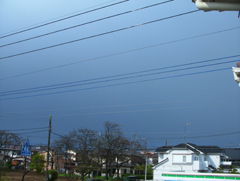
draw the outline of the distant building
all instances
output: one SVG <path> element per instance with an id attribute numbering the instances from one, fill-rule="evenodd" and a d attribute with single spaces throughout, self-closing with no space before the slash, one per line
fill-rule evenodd
<path id="1" fill-rule="evenodd" d="M 229 161 L 231 161 L 232 165 L 240 167 L 240 148 L 227 148 L 225 149 L 224 150 L 226 155 L 226 159 Z"/>

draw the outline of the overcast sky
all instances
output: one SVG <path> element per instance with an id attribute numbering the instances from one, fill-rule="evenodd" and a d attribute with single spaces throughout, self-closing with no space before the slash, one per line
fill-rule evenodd
<path id="1" fill-rule="evenodd" d="M 86 128 L 102 132 L 104 121 L 111 121 L 120 124 L 126 137 L 130 137 L 134 134 L 141 135 L 148 143 L 149 148 L 164 146 L 166 141 L 171 145 L 179 144 L 184 142 L 184 123 L 191 123 L 186 126 L 186 141 L 200 145 L 217 145 L 223 147 L 235 147 L 239 146 L 240 130 L 240 88 L 233 78 L 231 67 L 236 67 L 236 63 L 240 61 L 240 20 L 237 12 L 209 12 L 197 11 L 196 5 L 189 0 L 177 0 L 169 2 L 152 0 L 132 0 L 128 1 L 114 0 L 53 0 L 49 1 L 37 0 L 0 0 L 0 129 L 21 133 L 24 138 L 28 138 L 31 144 L 47 143 L 49 116 L 52 115 L 52 132 L 59 134 L 65 134 L 77 128 Z M 3 46 L 12 43 L 77 25 L 77 27 L 14 44 Z M 80 15 L 53 23 L 56 20 L 80 13 Z M 48 23 L 52 23 L 26 31 L 29 28 Z M 58 139 L 57 135 L 52 135 L 51 140 Z M 99 21 L 100 19 L 114 15 L 116 16 Z M 21 30 L 25 30 L 21 33 L 13 34 Z M 131 10 L 148 7 L 137 11 Z"/>

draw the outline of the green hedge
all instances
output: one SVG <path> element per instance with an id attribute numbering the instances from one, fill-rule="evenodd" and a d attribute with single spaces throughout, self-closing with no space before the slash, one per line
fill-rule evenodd
<path id="1" fill-rule="evenodd" d="M 145 179 L 145 175 L 136 175 L 137 177 L 137 179 Z M 153 180 L 153 175 L 147 175 L 147 180 Z"/>
<path id="2" fill-rule="evenodd" d="M 145 175 L 140 175 L 126 174 L 122 174 L 122 178 L 130 176 L 136 176 L 138 180 L 139 179 L 145 179 Z M 153 180 L 153 175 L 147 175 L 147 180 Z"/>
<path id="3" fill-rule="evenodd" d="M 52 170 L 49 170 L 48 174 L 51 175 L 51 178 L 49 178 L 49 181 L 53 181 L 57 180 L 58 176 L 58 172 L 56 170 L 50 169 Z M 49 177 L 50 177 L 50 176 L 49 175 Z"/>
<path id="4" fill-rule="evenodd" d="M 130 176 L 133 176 L 133 174 L 122 174 L 122 178 Z"/>

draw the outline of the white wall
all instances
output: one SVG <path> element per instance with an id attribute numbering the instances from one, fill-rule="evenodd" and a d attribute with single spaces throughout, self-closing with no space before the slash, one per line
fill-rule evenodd
<path id="1" fill-rule="evenodd" d="M 172 150 L 166 154 L 158 154 L 158 162 L 160 162 L 166 159 L 167 157 L 169 160 L 167 162 L 159 166 L 153 170 L 153 179 L 156 180 L 161 180 L 161 177 L 162 173 L 167 171 L 174 172 L 172 171 L 179 172 L 185 172 L 185 171 L 189 172 L 193 172 L 193 152 L 190 150 Z M 186 160 L 183 159 L 183 156 L 185 156 Z"/>
<path id="2" fill-rule="evenodd" d="M 220 155 L 207 155 L 207 160 L 209 163 L 210 164 L 216 168 L 218 168 L 221 162 Z"/>
<path id="3" fill-rule="evenodd" d="M 198 172 L 198 170 L 208 170 L 208 166 L 211 165 L 215 167 L 216 168 L 218 168 L 221 162 L 220 157 L 220 155 L 215 154 L 210 154 L 206 155 L 202 153 L 203 154 L 196 154 L 190 150 L 172 150 L 164 154 L 158 154 L 158 162 L 160 162 L 168 158 L 168 161 L 157 167 L 153 169 L 153 179 L 156 180 L 161 180 L 161 176 L 163 172 L 179 172 L 179 173 L 183 172 L 194 173 Z"/>

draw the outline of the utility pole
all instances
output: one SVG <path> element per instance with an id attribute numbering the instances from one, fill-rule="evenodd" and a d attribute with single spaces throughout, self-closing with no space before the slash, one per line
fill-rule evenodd
<path id="1" fill-rule="evenodd" d="M 145 172 L 145 181 L 147 180 L 147 153 L 146 155 L 146 159 Z"/>
<path id="2" fill-rule="evenodd" d="M 49 126 L 48 141 L 47 154 L 47 158 L 46 173 L 46 181 L 48 181 L 48 173 L 49 159 L 49 154 L 50 142 L 51 128 L 51 122 L 52 116 L 50 116 L 49 121 Z"/>

